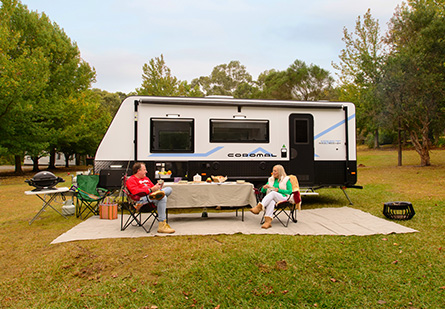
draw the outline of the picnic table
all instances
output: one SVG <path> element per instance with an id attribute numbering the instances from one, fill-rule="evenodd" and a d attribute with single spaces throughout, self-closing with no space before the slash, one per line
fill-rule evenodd
<path id="1" fill-rule="evenodd" d="M 168 197 L 167 204 L 167 209 L 203 208 L 213 207 L 224 208 L 242 209 L 243 221 L 244 219 L 244 206 L 253 207 L 257 204 L 253 184 L 246 182 L 241 183 L 235 182 L 225 182 L 221 183 L 209 182 L 211 183 L 203 182 L 171 183 L 167 181 L 164 185 L 172 188 L 172 194 Z"/>

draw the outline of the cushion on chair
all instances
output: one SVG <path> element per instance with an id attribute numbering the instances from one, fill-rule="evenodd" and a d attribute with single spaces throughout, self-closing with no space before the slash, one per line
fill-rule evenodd
<path id="1" fill-rule="evenodd" d="M 290 195 L 289 202 L 290 202 L 294 204 L 298 204 L 301 202 L 301 198 L 299 190 L 299 183 L 297 177 L 294 175 L 289 175 L 289 178 L 291 182 L 292 186 L 292 191 L 295 193 Z"/>

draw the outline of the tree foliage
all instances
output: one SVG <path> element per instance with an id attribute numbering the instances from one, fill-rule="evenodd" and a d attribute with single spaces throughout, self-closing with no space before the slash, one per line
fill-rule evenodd
<path id="1" fill-rule="evenodd" d="M 258 85 L 261 90 L 258 96 L 261 98 L 270 99 L 312 101 L 327 100 L 331 99 L 333 95 L 332 90 L 334 81 L 329 72 L 314 64 L 308 65 L 303 61 L 297 59 L 291 64 L 287 70 L 283 71 L 270 70 L 262 73 L 258 79 Z"/>
<path id="2" fill-rule="evenodd" d="M 257 81 L 253 80 L 251 75 L 247 71 L 246 67 L 238 61 L 232 61 L 228 64 L 222 64 L 214 67 L 210 76 L 202 76 L 192 81 L 192 85 L 198 86 L 201 92 L 207 95 L 223 95 L 232 96 L 236 98 L 256 98 L 282 100 L 310 100 L 314 101 L 318 100 L 329 99 L 332 94 L 332 89 L 333 79 L 327 71 L 313 64 L 309 66 L 302 61 L 296 60 L 286 71 L 268 70 L 260 74 Z"/>
<path id="3" fill-rule="evenodd" d="M 246 67 L 238 61 L 232 61 L 227 64 L 222 64 L 214 67 L 210 76 L 202 76 L 196 79 L 191 82 L 192 86 L 198 87 L 201 92 L 206 95 L 222 95 L 231 96 L 244 95 L 250 92 L 249 88 L 253 86 L 252 77 L 247 71 Z"/>
<path id="4" fill-rule="evenodd" d="M 357 103 L 358 127 L 367 132 L 374 130 L 377 134 L 379 128 L 394 131 L 404 131 L 420 156 L 421 165 L 430 165 L 429 151 L 433 140 L 442 134 L 445 126 L 444 116 L 445 84 L 445 18 L 443 1 L 431 0 L 410 0 L 397 9 L 389 25 L 389 30 L 385 38 L 379 34 L 378 22 L 372 18 L 369 9 L 362 20 L 358 17 L 354 35 L 344 31 L 344 39 L 346 47 L 340 54 L 341 63 L 333 66 L 341 71 L 341 97 Z"/>
<path id="5" fill-rule="evenodd" d="M 430 138 L 441 135 L 445 127 L 444 121 L 445 103 L 445 7 L 443 1 L 425 0 L 412 0 L 398 8 L 390 23 L 390 27 L 387 37 L 387 41 L 391 48 L 386 64 L 385 80 L 381 83 L 386 99 L 387 106 L 386 110 L 388 114 L 392 115 L 392 120 L 397 119 L 403 130 L 408 133 L 414 147 L 420 156 L 422 166 L 431 165 L 429 153 L 432 143 Z"/>
<path id="6" fill-rule="evenodd" d="M 18 3 L 14 1 L 4 1 L 0 9 L 0 153 L 16 154 L 21 153 L 26 149 L 40 148 L 46 145 L 40 138 L 36 138 L 40 134 L 31 134 L 42 129 L 31 120 L 39 116 L 34 107 L 34 94 L 43 90 L 49 79 L 49 60 L 45 58 L 43 48 L 31 48 L 23 38 L 23 31 L 15 27 L 18 17 L 15 13 Z M 30 14 L 28 23 L 35 28 L 39 21 L 37 14 Z M 16 139 L 19 135 L 24 135 L 24 139 Z"/>
<path id="7" fill-rule="evenodd" d="M 179 81 L 176 77 L 172 75 L 170 68 L 166 64 L 162 53 L 161 56 L 152 59 L 147 63 L 143 65 L 142 86 L 135 91 L 139 95 L 162 96 L 202 96 L 197 87 L 193 87 L 185 81 Z"/>
<path id="8" fill-rule="evenodd" d="M 299 100 L 310 101 L 317 101 L 323 99 L 328 99 L 329 93 L 332 88 L 334 81 L 329 72 L 316 65 L 312 64 L 308 66 L 306 63 L 300 60 L 295 60 L 286 71 L 287 75 L 288 75 L 292 98 Z"/>
<path id="9" fill-rule="evenodd" d="M 382 67 L 385 57 L 385 46 L 380 31 L 379 22 L 372 17 L 370 8 L 363 17 L 359 16 L 356 21 L 354 32 L 349 32 L 345 27 L 343 31 L 343 40 L 345 44 L 345 48 L 341 52 L 339 56 L 340 60 L 339 64 L 333 63 L 333 67 L 340 71 L 339 78 L 340 76 L 341 99 L 345 101 L 350 101 L 355 103 L 357 108 L 357 120 L 359 129 L 363 130 L 365 134 L 372 131 L 375 136 L 375 140 L 374 147 L 378 147 L 378 130 L 381 125 L 380 119 L 382 114 L 383 106 L 381 98 L 378 92 L 378 86 L 381 79 L 382 71 Z"/>
<path id="10" fill-rule="evenodd" d="M 66 134 L 66 130 L 71 126 L 79 127 L 88 125 L 76 114 L 92 113 L 89 100 L 85 100 L 85 93 L 95 78 L 95 71 L 86 62 L 81 59 L 79 49 L 58 25 L 54 23 L 43 13 L 32 12 L 18 1 L 4 0 L 0 9 L 0 29 L 1 33 L 0 40 L 0 68 L 1 72 L 0 77 L 0 120 L 1 133 L 0 146 L 3 151 L 16 156 L 16 172 L 21 172 L 20 162 L 25 152 L 36 158 L 47 153 L 53 153 L 63 147 L 74 135 Z M 95 128 L 97 132 L 105 132 L 106 124 L 99 128 Z M 84 150 L 85 144 L 79 145 L 77 152 Z"/>

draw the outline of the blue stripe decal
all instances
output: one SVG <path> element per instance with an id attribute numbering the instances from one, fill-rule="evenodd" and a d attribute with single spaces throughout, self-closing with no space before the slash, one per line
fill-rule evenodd
<path id="1" fill-rule="evenodd" d="M 222 145 L 211 150 L 206 153 L 157 153 L 149 155 L 148 157 L 207 157 L 216 152 L 224 148 Z"/>
<path id="2" fill-rule="evenodd" d="M 263 152 L 265 154 L 271 155 L 271 153 L 264 149 L 260 147 L 250 152 L 249 155 L 252 154 L 254 154 L 258 152 Z"/>
<path id="3" fill-rule="evenodd" d="M 338 123 L 327 129 L 315 136 L 314 137 L 314 141 L 326 134 L 332 131 L 345 123 L 345 120 L 343 120 Z M 355 118 L 355 114 L 354 114 L 349 117 L 348 116 L 348 121 L 353 120 L 351 119 Z"/>
<path id="4" fill-rule="evenodd" d="M 315 136 L 314 137 L 314 141 L 326 134 L 337 128 L 345 123 L 345 120 L 343 120 L 329 128 Z M 355 114 L 352 115 L 348 117 L 348 121 L 349 121 L 355 118 Z M 316 158 L 320 157 L 320 156 L 314 153 L 314 158 Z"/>

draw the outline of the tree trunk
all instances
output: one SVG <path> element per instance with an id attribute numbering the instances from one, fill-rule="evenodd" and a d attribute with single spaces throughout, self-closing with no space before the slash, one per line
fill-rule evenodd
<path id="1" fill-rule="evenodd" d="M 64 153 L 65 159 L 65 167 L 68 168 L 69 166 L 69 160 L 70 154 L 66 153 Z"/>
<path id="2" fill-rule="evenodd" d="M 400 132 L 400 128 L 398 131 L 398 166 L 402 166 L 402 142 Z"/>
<path id="3" fill-rule="evenodd" d="M 429 152 L 431 144 L 431 141 L 429 135 L 429 131 L 428 126 L 424 125 L 422 131 L 422 145 L 421 162 L 421 166 L 430 166 L 431 164 Z"/>
<path id="4" fill-rule="evenodd" d="M 31 158 L 33 162 L 33 170 L 31 171 L 35 172 L 39 172 L 39 166 L 38 161 L 39 163 L 39 157 L 31 157 Z"/>
<path id="5" fill-rule="evenodd" d="M 56 159 L 56 153 L 55 148 L 52 148 L 50 152 L 50 158 L 49 162 L 48 169 L 56 169 L 55 163 Z"/>
<path id="6" fill-rule="evenodd" d="M 16 155 L 14 156 L 15 162 L 15 174 L 18 175 L 23 175 L 24 173 L 22 169 L 22 156 Z"/>
<path id="7" fill-rule="evenodd" d="M 398 166 L 402 166 L 402 144 L 401 129 L 401 125 L 400 118 L 399 118 L 398 135 Z"/>
<path id="8" fill-rule="evenodd" d="M 426 135 L 424 130 L 422 133 L 422 140 L 421 142 L 418 136 L 415 132 L 411 131 L 410 133 L 410 137 L 413 144 L 417 153 L 420 155 L 421 162 L 420 166 L 429 166 L 431 165 L 429 153 L 429 146 L 430 144 L 429 139 L 427 133 Z"/>
<path id="9" fill-rule="evenodd" d="M 430 166 L 431 164 L 430 160 L 429 151 L 427 151 L 424 149 L 422 149 L 422 152 L 420 156 L 421 158 L 421 166 Z"/>
<path id="10" fill-rule="evenodd" d="M 379 133 L 378 129 L 375 130 L 374 139 L 374 149 L 380 148 L 379 147 Z"/>

